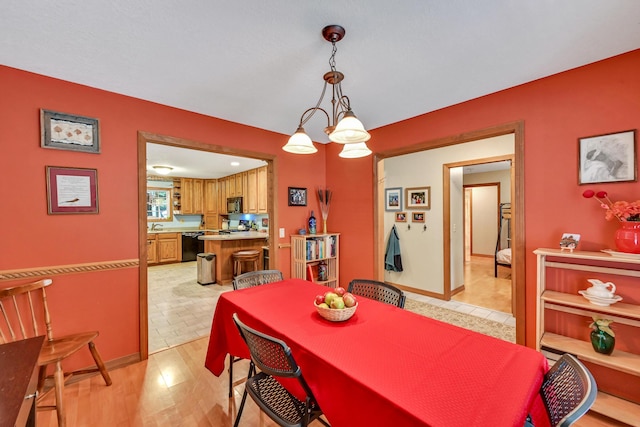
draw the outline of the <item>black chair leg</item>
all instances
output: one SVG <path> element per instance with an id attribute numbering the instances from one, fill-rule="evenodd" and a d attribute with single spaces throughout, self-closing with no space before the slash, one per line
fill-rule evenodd
<path id="1" fill-rule="evenodd" d="M 247 396 L 247 384 L 245 384 L 245 388 L 243 394 L 243 395 L 239 409 L 234 423 L 234 427 L 238 427 L 239 423 L 242 413 L 246 400 Z M 249 378 L 253 375 L 254 371 L 254 367 L 253 362 L 251 362 L 248 375 L 247 378 Z"/>
<path id="2" fill-rule="evenodd" d="M 230 354 L 229 357 L 229 371 L 228 369 L 229 375 L 229 398 L 231 398 L 233 394 L 233 372 L 234 356 Z"/>

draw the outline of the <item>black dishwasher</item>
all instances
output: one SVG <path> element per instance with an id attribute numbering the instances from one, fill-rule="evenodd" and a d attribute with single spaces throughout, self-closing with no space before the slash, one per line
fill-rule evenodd
<path id="1" fill-rule="evenodd" d="M 198 237 L 204 235 L 204 232 L 182 232 L 182 262 L 191 261 L 197 261 L 197 254 L 204 252 L 204 241 L 198 239 Z"/>

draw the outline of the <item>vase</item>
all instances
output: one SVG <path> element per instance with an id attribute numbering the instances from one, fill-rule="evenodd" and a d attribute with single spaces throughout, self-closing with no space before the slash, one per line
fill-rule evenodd
<path id="1" fill-rule="evenodd" d="M 615 232 L 615 244 L 618 251 L 628 253 L 640 254 L 640 222 L 636 221 L 625 221 L 621 223 L 621 227 Z"/>
<path id="2" fill-rule="evenodd" d="M 327 218 L 323 219 L 323 234 L 327 234 L 327 221 L 326 219 Z"/>
<path id="3" fill-rule="evenodd" d="M 593 347 L 595 351 L 602 354 L 609 355 L 613 352 L 615 344 L 615 338 L 603 331 L 598 329 L 594 329 L 590 335 L 591 342 Z"/>

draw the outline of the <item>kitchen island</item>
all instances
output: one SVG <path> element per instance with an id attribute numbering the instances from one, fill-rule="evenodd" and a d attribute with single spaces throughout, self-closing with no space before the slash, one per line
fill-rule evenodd
<path id="1" fill-rule="evenodd" d="M 225 285 L 231 283 L 233 279 L 233 269 L 232 254 L 237 251 L 254 249 L 261 252 L 263 246 L 265 246 L 268 234 L 264 232 L 248 231 L 244 232 L 240 231 L 227 234 L 209 234 L 198 237 L 205 242 L 205 253 L 212 253 L 216 255 L 216 283 L 220 285 Z"/>

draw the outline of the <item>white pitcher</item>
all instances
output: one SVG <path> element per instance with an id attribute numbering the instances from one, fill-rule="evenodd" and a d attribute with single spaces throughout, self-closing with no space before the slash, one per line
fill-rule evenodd
<path id="1" fill-rule="evenodd" d="M 587 279 L 587 281 L 591 283 L 592 287 L 587 289 L 586 292 L 588 295 L 603 298 L 612 298 L 615 296 L 616 286 L 611 282 L 603 282 L 597 279 Z"/>

